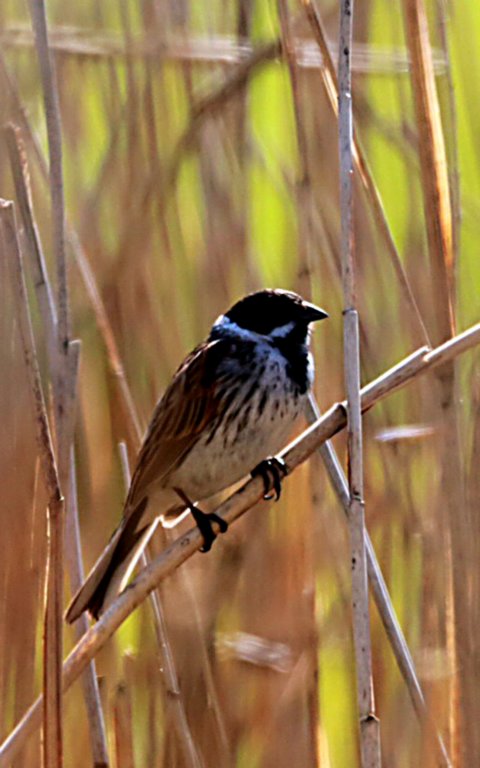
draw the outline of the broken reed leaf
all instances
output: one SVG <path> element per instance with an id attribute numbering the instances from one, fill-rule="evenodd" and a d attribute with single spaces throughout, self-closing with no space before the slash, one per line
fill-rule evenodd
<path id="1" fill-rule="evenodd" d="M 437 430 L 434 426 L 425 424 L 410 424 L 384 428 L 375 433 L 375 439 L 380 442 L 389 443 L 395 443 L 405 441 L 419 441 L 424 438 L 433 436 Z"/>

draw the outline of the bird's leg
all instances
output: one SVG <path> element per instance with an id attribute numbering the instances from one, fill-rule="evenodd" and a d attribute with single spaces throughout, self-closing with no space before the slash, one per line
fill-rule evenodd
<path id="1" fill-rule="evenodd" d="M 181 489 L 175 488 L 175 491 L 185 504 L 189 511 L 192 515 L 204 541 L 203 545 L 200 549 L 201 552 L 208 552 L 216 538 L 217 534 L 213 527 L 213 523 L 217 524 L 219 529 L 219 533 L 223 533 L 227 531 L 228 527 L 228 523 L 221 517 L 215 513 L 206 513 L 199 509 L 184 493 Z"/>
<path id="2" fill-rule="evenodd" d="M 252 478 L 261 477 L 264 483 L 264 499 L 269 500 L 275 498 L 276 502 L 280 498 L 281 492 L 281 483 L 283 479 L 288 473 L 288 469 L 286 463 L 281 459 L 277 457 L 270 457 L 261 462 L 251 471 Z"/>

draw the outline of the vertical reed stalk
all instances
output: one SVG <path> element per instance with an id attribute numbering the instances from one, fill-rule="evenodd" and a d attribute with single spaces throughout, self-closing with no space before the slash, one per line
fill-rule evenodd
<path id="1" fill-rule="evenodd" d="M 368 532 L 365 527 L 365 543 L 369 584 L 380 617 L 393 653 L 408 690 L 415 711 L 427 734 L 429 746 L 438 759 L 441 766 L 453 768 L 441 736 L 426 706 L 426 702 L 408 645 L 399 622 Z M 332 442 L 327 441 L 319 447 L 318 452 L 321 457 L 335 493 L 348 518 L 350 511 L 350 500 L 348 483 Z M 322 415 L 312 394 L 307 411 L 307 417 L 310 423 L 314 423 Z"/>
<path id="2" fill-rule="evenodd" d="M 467 713 L 478 710 L 478 693 L 474 681 L 475 636 L 468 590 L 469 569 L 476 566 L 473 556 L 469 517 L 458 510 L 466 510 L 466 506 L 457 403 L 456 365 L 452 361 L 437 371 L 438 393 L 437 417 L 443 438 L 440 447 L 442 496 L 446 513 L 444 523 L 446 529 L 445 544 L 447 550 L 444 562 L 447 573 L 445 591 L 449 604 L 446 614 L 446 632 L 452 668 L 456 670 L 449 699 L 453 761 L 458 766 L 471 766 L 478 759 L 480 740 L 477 729 L 471 727 Z M 453 219 L 445 143 L 433 67 L 433 56 L 429 36 L 427 16 L 423 0 L 404 0 L 405 33 L 412 61 L 411 78 L 418 129 L 418 144 L 432 288 L 431 296 L 434 308 L 435 342 L 443 342 L 455 333 L 455 277 Z"/>
<path id="3" fill-rule="evenodd" d="M 30 257 L 29 261 L 46 339 L 49 366 L 52 375 L 56 369 L 56 336 L 57 314 L 38 228 L 34 217 L 33 204 L 29 182 L 30 177 L 26 153 L 19 129 L 9 124 L 5 131 L 10 162 L 16 194 L 21 214 L 21 219 L 26 235 L 26 245 Z M 68 567 L 72 592 L 76 591 L 83 581 L 83 568 L 82 564 L 76 486 L 74 450 L 72 446 L 71 450 L 69 488 L 65 533 L 65 543 Z M 84 677 L 84 694 L 89 723 L 93 757 L 95 768 L 102 768 L 108 765 L 105 726 L 96 676 L 95 662 L 92 662 Z M 88 630 L 88 619 L 84 615 L 75 627 L 77 639 Z M 70 342 L 70 362 L 78 363 L 79 346 L 77 342 Z M 76 396 L 74 390 L 69 399 L 72 419 Z M 77 376 L 74 370 L 71 380 L 74 386 Z"/>
<path id="4" fill-rule="evenodd" d="M 44 0 L 30 0 L 30 8 L 40 70 L 48 135 L 52 233 L 57 276 L 57 364 L 53 373 L 57 452 L 60 482 L 63 489 L 68 486 L 70 444 L 72 439 L 74 402 L 72 397 L 76 388 L 76 373 L 78 357 L 70 346 L 67 272 L 65 253 L 65 213 L 62 164 L 61 122 L 55 65 L 49 49 L 46 14 Z M 49 525 L 49 547 L 46 600 L 45 665 L 45 683 L 54 688 L 54 695 L 46 699 L 44 726 L 44 764 L 50 768 L 60 768 L 63 764 L 62 700 L 61 677 L 61 668 L 63 652 L 64 506 L 50 510 Z M 49 702 L 55 702 L 51 708 Z"/>
<path id="5" fill-rule="evenodd" d="M 354 117 L 352 115 L 353 165 L 361 183 L 364 191 L 365 198 L 370 208 L 372 216 L 380 233 L 396 274 L 400 289 L 415 321 L 415 334 L 419 343 L 425 343 L 430 344 L 428 333 L 411 285 L 404 267 L 388 222 L 379 191 L 377 187 L 364 150 L 356 130 Z M 309 23 L 323 59 L 322 78 L 327 96 L 334 113 L 338 118 L 338 79 L 322 19 L 316 6 L 315 0 L 302 0 Z"/>
<path id="6" fill-rule="evenodd" d="M 360 363 L 358 314 L 356 308 L 354 258 L 352 108 L 351 79 L 351 64 L 353 0 L 341 0 L 340 10 L 339 59 L 339 145 L 340 179 L 341 246 L 344 307 L 344 361 L 347 398 L 347 414 L 349 477 L 349 516 L 354 644 L 356 660 L 357 692 L 362 768 L 375 768 L 380 766 L 380 733 L 379 722 L 375 715 L 372 674 L 371 646 L 368 599 L 367 562 L 365 543 L 362 430 L 360 387 Z"/>
<path id="7" fill-rule="evenodd" d="M 50 561 L 55 557 L 54 544 L 61 544 L 55 539 L 56 531 L 54 521 L 62 518 L 64 511 L 64 500 L 61 492 L 60 483 L 41 380 L 29 307 L 21 252 L 18 243 L 13 203 L 6 201 L 0 201 L 0 219 L 2 230 L 3 249 L 9 264 L 24 357 L 33 397 L 38 448 L 40 456 L 48 498 L 48 533 L 49 539 L 46 588 L 49 597 L 44 626 L 44 671 L 43 683 L 44 697 L 44 768 L 55 768 L 62 765 L 61 705 L 62 646 L 57 617 L 62 615 L 63 605 L 58 603 L 59 595 L 55 575 L 56 563 Z"/>

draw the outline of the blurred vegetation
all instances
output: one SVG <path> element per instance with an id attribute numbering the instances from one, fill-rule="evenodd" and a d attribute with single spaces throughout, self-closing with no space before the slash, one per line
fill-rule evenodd
<path id="1" fill-rule="evenodd" d="M 77 233 L 103 299 L 142 426 L 182 356 L 207 333 L 214 318 L 245 292 L 264 286 L 288 287 L 311 297 L 331 314 L 315 335 L 316 394 L 323 409 L 343 396 L 342 293 L 340 276 L 337 124 L 322 83 L 319 53 L 301 3 L 289 4 L 289 21 L 297 42 L 296 91 L 286 61 L 267 55 L 250 68 L 245 84 L 236 88 L 234 76 L 260 48 L 281 37 L 278 5 L 272 0 L 198 3 L 155 0 L 66 3 L 50 0 L 48 11 L 60 92 L 68 221 Z M 351 635 L 349 548 L 345 521 L 317 456 L 287 481 L 280 504 L 254 508 L 217 543 L 209 557 L 196 556 L 160 588 L 189 726 L 205 766 L 354 768 L 358 763 L 354 662 Z M 429 374 L 371 411 L 364 421 L 366 518 L 398 615 L 413 654 L 429 706 L 451 753 L 459 757 L 460 720 L 476 731 L 480 706 L 480 665 L 477 657 L 471 668 L 477 695 L 467 701 L 458 695 L 452 579 L 456 578 L 441 477 L 444 428 L 439 416 L 435 377 Z M 28 389 L 5 266 L 1 260 L 0 519 L 4 536 L 0 561 L 0 667 L 1 733 L 6 736 L 41 688 L 42 605 L 45 552 L 45 496 L 40 479 Z M 436 341 L 432 275 L 427 248 L 418 137 L 401 4 L 367 0 L 355 9 L 354 108 L 358 130 L 409 282 L 429 335 Z M 455 231 L 456 318 L 459 330 L 480 319 L 478 108 L 480 16 L 474 3 L 428 2 L 430 37 L 450 175 Z M 94 562 L 120 516 L 124 491 L 118 445 L 127 440 L 132 462 L 136 451 L 119 405 L 102 337 L 76 261 L 69 249 L 73 335 L 83 341 L 75 441 L 82 545 L 86 568 Z M 146 603 L 126 623 L 97 658 L 112 766 L 185 766 L 169 715 L 150 607 Z M 360 183 L 355 194 L 357 279 L 362 338 L 362 378 L 365 383 L 425 342 L 402 290 Z M 466 503 L 458 505 L 459 522 L 468 523 L 472 543 L 462 562 L 473 638 L 480 634 L 478 553 L 479 530 L 480 386 L 478 349 L 459 361 L 456 405 Z M 375 691 L 382 732 L 383 764 L 392 768 L 434 764 L 376 612 L 372 610 Z M 0 54 L 43 154 L 47 150 L 43 102 L 27 4 L 4 0 L 0 13 Z M 65 696 L 65 767 L 90 766 L 88 725 L 80 684 Z M 36 217 L 52 275 L 49 194 L 31 141 L 25 135 Z M 321 0 L 316 3 L 334 50 L 338 29 L 337 3 Z M 20 119 L 5 77 L 1 76 L 0 123 Z M 0 140 L 0 196 L 14 197 L 5 142 Z M 31 738 L 16 766 L 39 765 L 39 734 Z M 47 381 L 43 331 L 31 290 L 36 336 Z M 277 661 L 249 647 L 242 632 L 261 640 Z M 401 425 L 427 425 L 425 432 L 391 432 Z M 346 439 L 339 435 L 334 442 L 344 460 Z M 119 745 L 132 739 L 132 763 Z M 73 632 L 65 627 L 66 650 L 74 644 Z"/>

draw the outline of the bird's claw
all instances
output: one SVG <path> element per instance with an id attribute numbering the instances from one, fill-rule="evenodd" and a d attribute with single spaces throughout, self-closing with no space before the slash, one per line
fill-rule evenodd
<path id="1" fill-rule="evenodd" d="M 203 544 L 200 550 L 203 553 L 207 552 L 211 549 L 212 545 L 218 534 L 214 531 L 213 523 L 217 524 L 220 533 L 226 532 L 228 528 L 228 523 L 221 517 L 215 513 L 205 513 L 192 505 L 190 511 L 203 538 Z"/>
<path id="2" fill-rule="evenodd" d="M 251 474 L 252 478 L 261 477 L 264 484 L 264 499 L 268 500 L 275 499 L 277 502 L 281 495 L 281 483 L 283 479 L 288 473 L 288 469 L 286 463 L 281 459 L 277 457 L 270 457 L 261 462 L 252 470 Z"/>
<path id="3" fill-rule="evenodd" d="M 203 544 L 199 551 L 204 553 L 209 551 L 218 534 L 213 527 L 214 522 L 218 527 L 218 533 L 222 533 L 226 532 L 228 528 L 228 522 L 214 512 L 206 513 L 199 509 L 195 505 L 184 493 L 181 489 L 176 488 L 175 490 L 186 506 L 194 519 L 197 526 L 203 538 Z"/>

